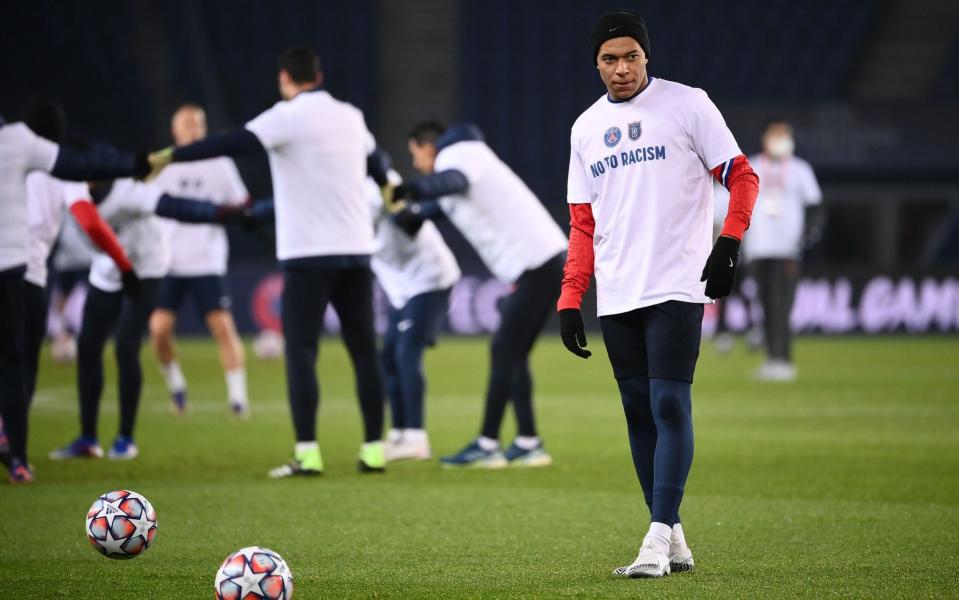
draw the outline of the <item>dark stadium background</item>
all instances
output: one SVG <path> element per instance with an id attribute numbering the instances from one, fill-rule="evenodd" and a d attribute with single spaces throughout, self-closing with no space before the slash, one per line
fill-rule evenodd
<path id="1" fill-rule="evenodd" d="M 12 121 L 28 98 L 52 98 L 65 105 L 71 134 L 110 141 L 125 149 L 152 149 L 168 144 L 168 118 L 178 104 L 189 99 L 206 106 L 212 131 L 239 126 L 276 101 L 275 56 L 290 44 L 312 44 L 322 56 L 328 90 L 365 110 L 370 128 L 404 175 L 411 175 L 404 136 L 414 123 L 425 118 L 474 121 L 483 129 L 492 148 L 525 179 L 559 222 L 566 223 L 565 189 L 569 127 L 580 112 L 603 93 L 586 40 L 592 21 L 607 8 L 630 7 L 644 13 L 651 31 L 650 74 L 704 88 L 718 104 L 746 153 L 757 151 L 761 126 L 771 117 L 787 118 L 796 125 L 797 153 L 812 163 L 824 189 L 828 223 L 822 243 L 807 257 L 798 303 L 800 329 L 808 331 L 954 331 L 959 329 L 959 27 L 959 3 L 946 0 L 782 0 L 623 2 L 432 0 L 356 0 L 352 2 L 136 0 L 122 3 L 37 0 L 8 2 L 0 22 L 0 113 Z M 233 282 L 241 328 L 254 328 L 249 299 L 254 287 L 274 266 L 269 239 L 231 230 Z M 255 198 L 271 193 L 265 159 L 241 160 L 240 167 Z M 486 276 L 473 253 L 447 228 L 465 271 L 480 278 Z M 478 331 L 486 317 L 474 315 Z"/>

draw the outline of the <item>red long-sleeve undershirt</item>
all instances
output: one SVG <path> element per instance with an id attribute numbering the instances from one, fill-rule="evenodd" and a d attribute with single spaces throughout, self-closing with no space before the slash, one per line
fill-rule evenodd
<path id="1" fill-rule="evenodd" d="M 131 262 L 112 229 L 101 217 L 94 204 L 88 201 L 77 201 L 70 206 L 70 210 L 77 222 L 95 245 L 110 256 L 117 265 L 121 272 L 131 271 L 133 267 Z"/>
<path id="2" fill-rule="evenodd" d="M 579 309 L 594 269 L 593 238 L 595 227 L 591 204 L 569 204 L 571 220 L 567 259 L 564 269 L 561 295 L 557 304 L 557 310 Z M 744 155 L 740 155 L 714 169 L 710 173 L 730 191 L 727 215 L 720 234 L 740 241 L 749 225 L 752 213 L 759 191 L 759 179 Z"/>

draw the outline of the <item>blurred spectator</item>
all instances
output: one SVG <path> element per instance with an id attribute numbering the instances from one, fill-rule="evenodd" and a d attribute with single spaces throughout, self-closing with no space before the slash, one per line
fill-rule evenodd
<path id="1" fill-rule="evenodd" d="M 820 238 L 822 229 L 821 191 L 811 166 L 804 160 L 794 155 L 793 126 L 782 120 L 772 120 L 766 125 L 762 138 L 762 153 L 749 159 L 760 178 L 760 191 L 743 251 L 758 286 L 758 296 L 763 308 L 763 331 L 767 359 L 757 373 L 759 379 L 769 381 L 792 381 L 798 374 L 792 360 L 790 317 L 803 254 Z"/>

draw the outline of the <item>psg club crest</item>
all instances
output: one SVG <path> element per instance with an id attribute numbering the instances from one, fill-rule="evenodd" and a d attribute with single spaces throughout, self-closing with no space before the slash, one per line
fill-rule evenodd
<path id="1" fill-rule="evenodd" d="M 604 142 L 607 147 L 611 148 L 617 145 L 621 139 L 622 133 L 619 128 L 614 126 L 608 129 L 604 134 Z"/>
<path id="2" fill-rule="evenodd" d="M 642 133 L 642 126 L 641 121 L 639 122 L 630 123 L 628 127 L 628 135 L 631 140 L 635 140 L 639 139 Z"/>

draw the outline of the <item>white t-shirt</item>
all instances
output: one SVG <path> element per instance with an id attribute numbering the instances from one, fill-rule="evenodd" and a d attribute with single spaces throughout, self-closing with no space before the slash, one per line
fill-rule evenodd
<path id="1" fill-rule="evenodd" d="M 376 233 L 376 250 L 371 259 L 371 267 L 392 306 L 397 309 L 403 308 L 412 297 L 425 293 L 450 288 L 459 280 L 461 273 L 454 255 L 443 239 L 442 235 L 432 221 L 425 221 L 416 236 L 412 238 L 395 225 L 384 208 L 380 188 L 373 180 L 368 178 L 365 187 L 372 211 Z"/>
<path id="2" fill-rule="evenodd" d="M 175 163 L 165 168 L 153 182 L 167 194 L 190 199 L 205 200 L 222 205 L 239 205 L 246 201 L 249 195 L 232 158 L 221 157 L 202 161 Z M 228 237 L 222 225 L 184 223 L 169 219 L 161 219 L 169 237 L 171 249 L 171 259 L 169 274 L 175 276 L 187 276 L 224 275 L 227 269 L 228 253 Z"/>
<path id="3" fill-rule="evenodd" d="M 753 211 L 748 235 L 743 242 L 743 252 L 748 260 L 773 258 L 782 259 L 794 259 L 799 256 L 801 240 L 805 223 L 805 210 L 807 206 L 822 203 L 822 193 L 811 166 L 804 160 L 795 156 L 775 161 L 761 154 L 750 158 L 750 162 L 760 181 L 759 195 Z"/>
<path id="4" fill-rule="evenodd" d="M 563 232 L 534 194 L 518 176 L 482 141 L 460 141 L 440 150 L 435 161 L 435 172 L 454 169 L 462 172 L 470 182 L 466 193 L 440 198 L 440 205 L 451 221 L 471 244 L 492 274 L 502 282 L 514 283 L 525 271 L 539 267 L 566 248 L 567 240 Z"/>
<path id="5" fill-rule="evenodd" d="M 671 300 L 708 304 L 700 277 L 712 244 L 713 196 L 711 170 L 742 153 L 719 112 L 703 90 L 656 78 L 637 96 L 628 101 L 613 103 L 604 95 L 578 118 L 572 128 L 568 191 L 568 203 L 591 203 L 595 222 L 594 249 L 599 316 L 622 313 Z"/>
<path id="6" fill-rule="evenodd" d="M 64 220 L 56 245 L 52 263 L 55 270 L 62 272 L 88 270 L 97 251 L 94 245 L 75 219 L 69 218 Z"/>
<path id="7" fill-rule="evenodd" d="M 170 250 L 167 239 L 162 230 L 161 219 L 154 214 L 158 202 L 163 193 L 161 189 L 151 184 L 139 182 L 132 179 L 120 179 L 115 181 L 110 192 L 97 207 L 100 214 L 116 232 L 119 240 L 134 267 L 134 271 L 141 279 L 162 277 L 167 274 L 170 258 Z M 100 252 L 94 258 L 91 268 L 89 280 L 92 285 L 104 291 L 114 292 L 122 290 L 122 282 L 119 270 L 114 262 L 107 254 Z"/>
<path id="8" fill-rule="evenodd" d="M 48 275 L 47 262 L 51 250 L 64 224 L 65 212 L 75 203 L 89 201 L 89 191 L 85 183 L 67 182 L 59 180 L 44 172 L 36 171 L 28 175 L 26 181 L 27 192 L 28 232 L 29 250 L 25 280 L 40 287 L 46 287 Z"/>
<path id="9" fill-rule="evenodd" d="M 37 170 L 49 172 L 53 169 L 59 150 L 57 145 L 34 134 L 25 124 L 17 122 L 0 126 L 0 271 L 23 265 L 28 262 L 28 225 L 26 179 L 28 173 Z"/>
<path id="10" fill-rule="evenodd" d="M 374 249 L 374 234 L 363 186 L 366 178 L 367 157 L 375 148 L 375 140 L 367 128 L 361 111 L 347 103 L 336 100 L 324 90 L 299 93 L 292 100 L 279 102 L 249 122 L 245 127 L 255 134 L 268 153 L 273 183 L 278 260 L 306 257 L 338 255 L 371 255 Z"/>

